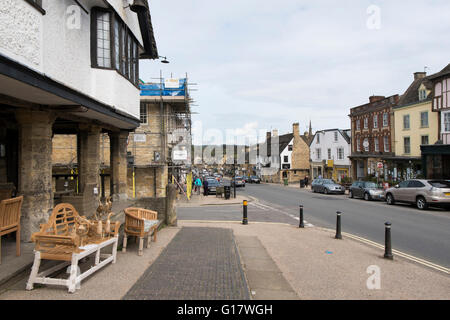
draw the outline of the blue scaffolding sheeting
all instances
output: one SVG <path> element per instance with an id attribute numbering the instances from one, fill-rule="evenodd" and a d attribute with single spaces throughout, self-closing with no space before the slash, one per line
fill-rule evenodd
<path id="1" fill-rule="evenodd" d="M 166 88 L 164 81 L 162 83 L 151 83 L 141 84 L 140 87 L 141 90 L 140 95 L 143 96 L 161 96 L 159 95 L 166 96 L 185 96 L 186 90 L 186 79 L 179 79 L 179 84 L 178 88 Z"/>

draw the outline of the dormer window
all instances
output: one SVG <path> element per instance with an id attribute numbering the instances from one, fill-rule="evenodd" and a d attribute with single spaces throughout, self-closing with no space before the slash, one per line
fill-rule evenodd
<path id="1" fill-rule="evenodd" d="M 425 89 L 420 89 L 419 92 L 419 101 L 425 100 L 427 97 L 427 93 Z"/>

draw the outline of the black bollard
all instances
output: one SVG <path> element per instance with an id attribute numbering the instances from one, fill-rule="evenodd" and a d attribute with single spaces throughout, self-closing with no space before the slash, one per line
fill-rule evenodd
<path id="1" fill-rule="evenodd" d="M 303 205 L 300 205 L 300 217 L 299 224 L 299 228 L 304 228 L 303 213 Z"/>
<path id="2" fill-rule="evenodd" d="M 243 219 L 242 224 L 246 225 L 248 224 L 247 211 L 247 200 L 244 200 L 243 203 Z"/>
<path id="3" fill-rule="evenodd" d="M 342 239 L 341 230 L 341 212 L 339 211 L 335 212 L 337 213 L 337 217 L 336 232 L 335 238 L 338 239 Z"/>
<path id="4" fill-rule="evenodd" d="M 392 248 L 391 241 L 391 224 L 390 222 L 386 222 L 385 225 L 385 251 L 384 258 L 388 259 L 393 260 Z"/>

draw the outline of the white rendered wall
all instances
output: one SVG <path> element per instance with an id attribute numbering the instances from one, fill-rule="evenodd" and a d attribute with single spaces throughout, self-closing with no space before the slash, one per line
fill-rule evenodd
<path id="1" fill-rule="evenodd" d="M 0 54 L 4 55 L 67 86 L 91 97 L 103 103 L 116 108 L 139 119 L 140 90 L 114 70 L 107 70 L 91 68 L 90 45 L 90 24 L 91 16 L 80 10 L 79 28 L 68 27 L 68 22 L 73 15 L 72 11 L 66 11 L 72 6 L 78 7 L 73 0 L 43 0 L 43 8 L 46 12 L 45 16 L 23 0 L 0 0 Z M 123 0 L 108 0 L 124 21 L 130 28 L 142 46 L 142 39 L 139 28 L 137 15 L 128 8 L 123 10 Z M 83 6 L 90 11 L 91 7 L 103 1 L 82 1 Z"/>
<path id="2" fill-rule="evenodd" d="M 290 151 L 288 150 L 288 146 L 286 146 L 284 150 L 281 152 L 280 157 L 281 162 L 280 165 L 280 169 L 284 168 L 283 167 L 283 164 L 289 163 L 290 164 L 290 168 L 292 168 L 292 151 Z M 285 162 L 284 160 L 284 156 L 288 156 L 288 162 Z M 292 145 L 293 147 L 293 140 L 292 138 L 288 145 Z"/>
<path id="3" fill-rule="evenodd" d="M 350 165 L 350 161 L 348 157 L 350 154 L 350 145 L 341 134 L 339 131 L 327 131 L 323 132 L 317 132 L 310 146 L 310 157 L 313 162 L 319 162 L 323 160 L 328 160 L 328 149 L 331 148 L 331 160 L 334 160 L 334 165 L 341 165 L 348 166 Z M 338 160 L 337 150 L 341 146 L 344 150 L 343 160 Z M 321 149 L 321 156 L 318 160 L 316 154 L 316 149 Z M 336 143 L 334 140 L 334 132 L 338 132 L 338 140 Z M 320 135 L 320 143 L 317 143 L 317 136 Z"/>

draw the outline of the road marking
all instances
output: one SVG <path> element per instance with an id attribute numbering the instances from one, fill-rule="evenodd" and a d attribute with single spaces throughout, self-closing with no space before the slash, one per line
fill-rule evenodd
<path id="1" fill-rule="evenodd" d="M 299 221 L 299 217 L 295 215 L 291 214 L 279 209 L 266 205 L 260 202 L 258 198 L 250 196 L 247 196 L 253 200 L 252 204 L 260 209 L 264 211 L 268 211 L 269 210 L 278 212 L 288 216 L 298 221 Z M 305 226 L 309 227 L 313 227 L 314 225 L 310 223 L 308 223 L 305 219 L 304 222 Z"/>
<path id="2" fill-rule="evenodd" d="M 392 251 L 394 254 L 404 258 L 418 263 L 440 271 L 449 274 L 450 272 L 448 268 L 439 265 L 423 259 L 407 254 L 398 250 L 392 249 Z M 365 238 L 344 232 L 342 232 L 343 235 L 348 237 L 365 243 L 376 247 L 384 250 L 385 249 L 384 245 L 382 245 L 378 243 Z"/>

